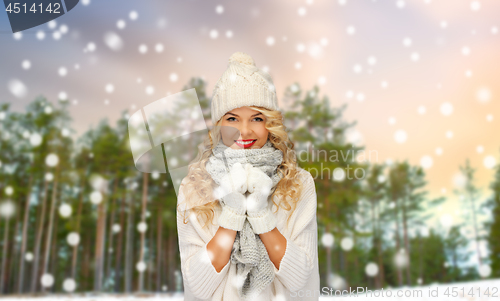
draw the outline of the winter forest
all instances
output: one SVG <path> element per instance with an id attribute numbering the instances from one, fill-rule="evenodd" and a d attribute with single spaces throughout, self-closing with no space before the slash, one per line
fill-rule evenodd
<path id="1" fill-rule="evenodd" d="M 76 139 L 72 138 L 72 117 L 68 113 L 68 99 L 50 100 L 41 95 L 31 102 L 23 112 L 11 111 L 8 103 L 0 104 L 0 226 L 1 246 L 0 291 L 5 294 L 61 293 L 72 292 L 179 292 L 183 289 L 175 219 L 176 195 L 168 173 L 141 173 L 135 168 L 130 149 L 127 125 L 131 111 L 123 110 L 121 119 L 112 125 L 105 119 Z M 467 161 L 459 167 L 465 178 L 463 185 L 454 192 L 460 195 L 465 216 L 465 223 L 450 225 L 443 221 L 439 227 L 431 227 L 426 223 L 437 211 L 437 207 L 445 201 L 445 197 L 432 199 L 427 196 L 426 175 L 422 167 L 399 161 L 380 164 L 365 163 L 349 155 L 334 161 L 320 154 L 363 150 L 363 146 L 348 142 L 345 132 L 357 124 L 345 122 L 343 115 L 346 106 L 332 107 L 327 96 L 316 86 L 306 92 L 297 82 L 288 86 L 283 97 L 290 106 L 284 113 L 287 128 L 298 153 L 299 165 L 315 176 L 318 201 L 318 241 L 321 285 L 339 289 L 361 286 L 373 289 L 451 283 L 500 277 L 500 165 L 496 165 L 487 199 L 481 199 L 475 184 L 475 168 Z M 210 120 L 210 98 L 207 94 L 205 81 L 197 77 L 191 79 L 182 90 L 195 88 L 206 121 Z M 347 167 L 365 171 L 365 177 L 347 177 Z M 486 222 L 480 222 L 477 217 L 482 211 L 490 214 Z M 487 241 L 487 253 L 479 245 L 480 241 Z M 470 257 L 476 257 L 479 264 L 468 264 Z"/>

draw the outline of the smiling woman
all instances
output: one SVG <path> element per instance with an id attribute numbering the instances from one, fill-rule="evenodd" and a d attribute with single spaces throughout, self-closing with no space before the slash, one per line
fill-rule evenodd
<path id="1" fill-rule="evenodd" d="M 177 223 L 185 300 L 295 300 L 293 292 L 300 290 L 319 291 L 319 276 L 317 246 L 316 193 L 314 181 L 310 173 L 297 166 L 294 144 L 290 141 L 283 122 L 283 114 L 278 110 L 275 90 L 269 75 L 256 68 L 252 58 L 244 53 L 238 52 L 231 56 L 228 68 L 217 83 L 213 94 L 211 106 L 213 128 L 199 150 L 198 156 L 189 166 L 188 174 L 183 180 L 179 189 Z M 301 300 L 319 300 L 316 295 L 299 299 Z"/>

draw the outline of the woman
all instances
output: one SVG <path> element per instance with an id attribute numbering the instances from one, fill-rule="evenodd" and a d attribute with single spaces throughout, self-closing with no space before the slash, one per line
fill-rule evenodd
<path id="1" fill-rule="evenodd" d="M 215 86 L 211 106 L 213 128 L 207 139 L 200 148 L 198 156 L 189 166 L 188 176 L 183 179 L 178 197 L 177 221 L 185 300 L 319 300 L 319 277 L 317 247 L 317 226 L 316 215 L 317 201 L 314 181 L 310 173 L 297 166 L 293 143 L 289 140 L 277 102 L 274 86 L 269 75 L 255 67 L 253 59 L 245 53 L 237 52 L 230 57 L 228 67 Z"/>

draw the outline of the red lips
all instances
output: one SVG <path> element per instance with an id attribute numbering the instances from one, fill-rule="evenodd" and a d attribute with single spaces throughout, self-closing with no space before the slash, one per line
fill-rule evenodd
<path id="1" fill-rule="evenodd" d="M 242 140 L 238 140 L 236 141 L 235 139 L 236 146 L 237 145 L 242 148 L 248 148 L 252 146 L 257 140 L 258 139 L 240 139 Z M 253 141 L 253 142 L 245 144 L 242 144 L 237 141 L 249 142 L 247 141 Z"/>

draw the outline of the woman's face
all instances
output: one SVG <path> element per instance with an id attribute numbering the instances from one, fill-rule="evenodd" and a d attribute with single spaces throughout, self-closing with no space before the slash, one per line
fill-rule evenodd
<path id="1" fill-rule="evenodd" d="M 222 117 L 221 130 L 221 134 L 223 142 L 225 145 L 233 149 L 257 149 L 262 147 L 267 141 L 269 131 L 265 128 L 266 118 L 263 114 L 246 106 L 244 107 L 237 108 L 228 112 Z"/>

